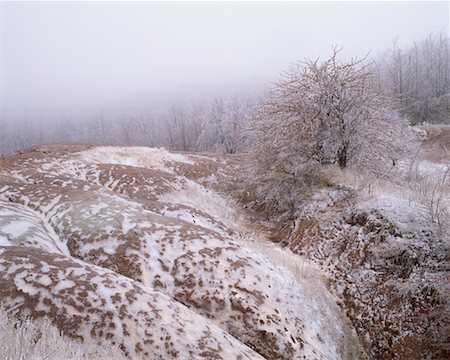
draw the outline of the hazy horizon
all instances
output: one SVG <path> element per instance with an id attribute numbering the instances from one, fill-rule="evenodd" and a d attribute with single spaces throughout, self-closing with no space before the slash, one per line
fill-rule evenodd
<path id="1" fill-rule="evenodd" d="M 171 104 L 186 103 L 232 94 L 254 94 L 261 91 L 278 77 L 293 61 L 307 57 L 328 56 L 333 45 L 343 46 L 343 57 L 376 55 L 389 47 L 396 37 L 401 46 L 407 46 L 432 32 L 444 31 L 448 35 L 449 2 L 191 2 L 2 2 L 1 18 L 2 75 L 1 79 L 2 117 L 12 119 L 26 117 L 78 116 L 103 110 L 114 112 L 148 108 L 161 108 Z"/>

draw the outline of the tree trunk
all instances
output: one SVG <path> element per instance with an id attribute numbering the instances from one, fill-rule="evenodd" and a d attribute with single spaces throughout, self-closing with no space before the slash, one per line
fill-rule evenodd
<path id="1" fill-rule="evenodd" d="M 342 170 L 346 168 L 347 164 L 347 152 L 348 144 L 346 143 L 344 143 L 338 151 L 337 154 L 337 158 L 339 166 L 341 169 Z"/>

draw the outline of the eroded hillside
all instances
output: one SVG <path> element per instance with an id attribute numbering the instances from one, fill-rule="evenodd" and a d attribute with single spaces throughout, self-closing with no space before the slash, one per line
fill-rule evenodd
<path id="1" fill-rule="evenodd" d="M 254 241 L 234 205 L 212 189 L 219 189 L 224 179 L 236 179 L 240 172 L 239 158 L 207 154 L 174 154 L 161 149 L 51 145 L 12 154 L 0 159 L 0 298 L 4 308 L 15 316 L 28 316 L 34 319 L 45 317 L 68 336 L 80 341 L 93 341 L 102 346 L 117 346 L 130 358 L 166 359 L 170 358 L 189 359 L 258 359 L 342 359 L 360 357 L 358 345 L 333 298 L 321 283 L 320 276 L 310 280 L 251 245 Z"/>
<path id="2" fill-rule="evenodd" d="M 0 297 L 3 305 L 13 317 L 49 318 L 52 324 L 76 341 L 120 348 L 129 358 L 230 359 L 364 359 L 444 359 L 448 358 L 449 270 L 449 189 L 448 126 L 421 126 L 417 130 L 423 138 L 422 149 L 413 161 L 398 163 L 389 179 L 357 178 L 354 174 L 342 173 L 330 179 L 325 187 L 318 187 L 305 198 L 291 220 L 284 221 L 272 210 L 261 212 L 252 202 L 252 195 L 243 183 L 246 173 L 245 158 L 235 155 L 172 153 L 163 149 L 51 145 L 8 155 L 0 160 Z"/>
<path id="3" fill-rule="evenodd" d="M 354 325 L 371 359 L 448 359 L 450 355 L 449 341 L 450 287 L 450 127 L 443 125 L 425 125 L 417 128 L 422 138 L 422 144 L 414 159 L 406 160 L 394 166 L 385 179 L 361 176 L 359 180 L 354 173 L 343 173 L 330 177 L 327 186 L 316 189 L 296 211 L 292 221 L 277 228 L 272 238 L 298 255 L 308 257 L 328 274 L 330 288 L 342 301 L 341 306 Z"/>

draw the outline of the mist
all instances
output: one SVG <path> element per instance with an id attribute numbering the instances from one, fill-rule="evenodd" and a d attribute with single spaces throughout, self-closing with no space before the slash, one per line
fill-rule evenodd
<path id="1" fill-rule="evenodd" d="M 257 98 L 294 61 L 305 58 L 326 57 L 332 52 L 333 45 L 344 48 L 340 56 L 347 58 L 380 55 L 396 38 L 399 46 L 408 46 L 427 34 L 441 32 L 448 34 L 449 6 L 446 2 L 170 2 L 17 2 L 1 1 L 1 122 L 9 125 L 25 121 L 41 124 L 43 131 L 55 121 L 83 121 L 103 114 L 106 118 L 139 112 L 161 114 L 172 106 L 184 106 L 223 97 Z"/>

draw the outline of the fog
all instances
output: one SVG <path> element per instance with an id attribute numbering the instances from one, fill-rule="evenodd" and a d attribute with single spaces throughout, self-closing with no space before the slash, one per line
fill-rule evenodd
<path id="1" fill-rule="evenodd" d="M 396 37 L 400 44 L 408 44 L 432 31 L 448 31 L 448 2 L 249 2 L 245 3 L 227 2 L 210 3 L 206 2 L 136 2 L 132 3 L 118 2 L 2 2 L 1 26 L 2 30 L 1 40 L 2 54 L 1 100 L 2 114 L 10 119 L 19 117 L 74 116 L 102 110 L 111 111 L 123 111 L 136 108 L 159 108 L 175 103 L 181 103 L 230 94 L 253 94 L 259 92 L 272 81 L 294 60 L 306 57 L 327 56 L 333 45 L 343 46 L 343 56 L 363 56 L 368 52 L 375 54 L 390 46 Z"/>

